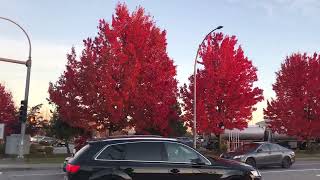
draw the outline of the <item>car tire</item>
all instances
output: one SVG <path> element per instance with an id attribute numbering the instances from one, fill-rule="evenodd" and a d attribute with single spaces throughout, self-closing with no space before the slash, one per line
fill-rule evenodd
<path id="1" fill-rule="evenodd" d="M 282 168 L 286 168 L 286 169 L 291 167 L 291 161 L 289 157 L 285 157 L 282 161 Z"/>
<path id="2" fill-rule="evenodd" d="M 246 164 L 253 166 L 251 167 L 256 167 L 256 162 L 253 158 L 249 158 L 246 160 Z"/>

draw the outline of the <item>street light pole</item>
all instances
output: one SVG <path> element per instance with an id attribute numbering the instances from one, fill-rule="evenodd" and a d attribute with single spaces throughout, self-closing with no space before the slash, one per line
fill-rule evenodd
<path id="1" fill-rule="evenodd" d="M 4 58 L 0 58 L 0 61 L 7 62 L 11 63 L 22 64 L 26 65 L 27 69 L 26 83 L 25 90 L 25 95 L 24 99 L 26 107 L 28 107 L 28 100 L 30 83 L 31 67 L 32 63 L 31 58 L 31 49 L 32 51 L 31 41 L 28 34 L 27 33 L 19 24 L 12 20 L 7 18 L 1 17 L 0 18 L 0 19 L 8 21 L 14 24 L 21 29 L 27 38 L 29 46 L 29 53 L 27 61 L 23 61 L 10 59 Z M 23 119 L 25 120 L 21 122 L 21 139 L 19 149 L 19 153 L 18 158 L 24 158 L 24 139 L 26 127 L 26 119 Z M 27 114 L 27 112 L 23 112 L 26 114 Z M 24 110 L 27 111 L 27 108 Z"/>
<path id="2" fill-rule="evenodd" d="M 194 63 L 194 100 L 193 104 L 194 112 L 194 117 L 193 126 L 194 124 L 193 131 L 193 137 L 194 135 L 193 144 L 194 148 L 196 148 L 197 132 L 197 127 L 196 110 L 196 80 L 197 66 L 197 62 L 198 56 L 201 46 L 210 34 L 214 32 L 216 30 L 224 28 L 222 27 L 224 26 L 219 26 L 217 27 L 211 31 L 205 36 L 198 48 L 197 51 Z"/>

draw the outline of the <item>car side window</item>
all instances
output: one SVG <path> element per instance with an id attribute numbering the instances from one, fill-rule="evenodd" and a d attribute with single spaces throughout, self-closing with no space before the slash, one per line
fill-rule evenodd
<path id="1" fill-rule="evenodd" d="M 208 164 L 210 163 L 202 157 L 191 148 L 181 144 L 175 143 L 165 143 L 166 150 L 167 154 L 167 157 L 169 162 L 180 163 L 192 163 L 195 161 L 200 159 L 203 163 Z"/>
<path id="2" fill-rule="evenodd" d="M 263 144 L 259 149 L 263 150 L 261 151 L 264 152 L 270 152 L 270 148 L 269 144 Z"/>
<path id="3" fill-rule="evenodd" d="M 284 151 L 288 150 L 288 149 L 280 145 L 275 145 L 277 146 L 278 146 L 278 147 L 280 151 Z"/>
<path id="4" fill-rule="evenodd" d="M 138 142 L 136 143 L 129 143 L 125 144 L 126 149 L 125 160 L 142 161 L 161 161 L 165 160 L 163 158 L 164 146 L 162 142 Z"/>
<path id="5" fill-rule="evenodd" d="M 104 160 L 123 160 L 124 158 L 124 156 L 125 148 L 123 144 L 118 144 L 120 145 L 113 145 L 109 146 L 102 152 L 98 155 L 97 159 Z"/>
<path id="6" fill-rule="evenodd" d="M 271 151 L 280 151 L 280 147 L 277 145 L 273 144 L 269 146 L 271 146 Z"/>

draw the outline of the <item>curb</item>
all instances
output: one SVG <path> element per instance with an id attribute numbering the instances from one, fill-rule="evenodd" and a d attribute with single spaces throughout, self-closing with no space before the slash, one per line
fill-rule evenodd
<path id="1" fill-rule="evenodd" d="M 300 161 L 298 160 L 303 161 L 320 161 L 320 157 L 306 157 L 304 158 L 296 158 L 296 162 L 297 160 Z"/>
<path id="2" fill-rule="evenodd" d="M 11 170 L 11 171 L 16 170 L 39 170 L 56 169 L 61 169 L 62 171 L 62 164 L 2 164 L 1 162 L 0 166 L 0 170 L 2 171 L 6 171 Z"/>

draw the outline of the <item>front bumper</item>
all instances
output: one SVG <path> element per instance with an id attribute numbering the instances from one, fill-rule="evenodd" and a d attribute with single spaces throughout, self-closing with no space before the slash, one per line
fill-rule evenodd
<path id="1" fill-rule="evenodd" d="M 294 156 L 290 156 L 291 164 L 291 165 L 294 164 L 296 160 L 295 155 Z"/>
<path id="2" fill-rule="evenodd" d="M 255 177 L 250 180 L 262 180 L 262 177 Z"/>

